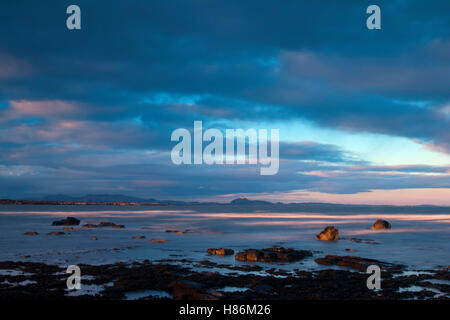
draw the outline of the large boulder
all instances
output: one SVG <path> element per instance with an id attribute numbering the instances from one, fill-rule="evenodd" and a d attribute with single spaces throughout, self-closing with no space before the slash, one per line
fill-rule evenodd
<path id="1" fill-rule="evenodd" d="M 235 259 L 239 261 L 245 261 L 254 262 L 258 261 L 262 262 L 265 261 L 264 258 L 264 253 L 260 250 L 252 249 L 250 249 L 243 252 L 239 252 L 235 255 Z M 269 255 L 266 255 L 266 259 L 270 259 Z"/>
<path id="2" fill-rule="evenodd" d="M 391 229 L 391 225 L 388 221 L 380 219 L 379 219 L 373 224 L 374 225 L 370 228 L 374 230 L 387 229 Z"/>
<path id="3" fill-rule="evenodd" d="M 79 225 L 81 221 L 73 217 L 67 217 L 66 219 L 58 220 L 53 222 L 52 225 L 55 226 L 62 226 Z"/>
<path id="4" fill-rule="evenodd" d="M 339 239 L 339 234 L 338 229 L 337 229 L 333 226 L 327 226 L 324 230 L 317 235 L 316 234 L 316 238 L 317 240 L 328 241 L 335 241 Z"/>

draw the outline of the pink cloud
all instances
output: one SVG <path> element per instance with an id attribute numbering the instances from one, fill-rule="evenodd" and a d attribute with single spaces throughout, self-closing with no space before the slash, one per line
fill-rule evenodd
<path id="1" fill-rule="evenodd" d="M 245 197 L 250 199 L 289 203 L 290 202 L 322 202 L 344 204 L 361 204 L 384 205 L 437 205 L 450 206 L 450 188 L 419 188 L 415 189 L 409 188 L 403 189 L 391 189 L 387 190 L 381 189 L 371 190 L 367 192 L 361 192 L 350 194 L 339 194 L 320 192 L 301 190 L 297 190 L 286 192 L 281 192 L 258 194 L 237 194 L 234 196 Z"/>
<path id="2" fill-rule="evenodd" d="M 443 142 L 439 143 L 431 142 L 428 142 L 417 139 L 411 139 L 416 143 L 422 145 L 423 148 L 430 151 L 440 153 L 446 155 L 450 154 L 450 132 L 446 132 L 438 136 L 438 140 Z"/>
<path id="3" fill-rule="evenodd" d="M 75 104 L 70 102 L 59 100 L 27 101 L 29 100 L 10 100 L 9 103 L 12 109 L 12 112 L 17 115 L 47 116 L 68 114 L 73 112 L 78 108 Z"/>
<path id="4" fill-rule="evenodd" d="M 328 171 L 330 172 L 324 171 L 312 171 L 308 172 L 302 172 L 302 174 L 307 175 L 316 176 L 325 178 L 330 177 L 334 177 L 338 175 L 342 174 L 342 172 Z"/>

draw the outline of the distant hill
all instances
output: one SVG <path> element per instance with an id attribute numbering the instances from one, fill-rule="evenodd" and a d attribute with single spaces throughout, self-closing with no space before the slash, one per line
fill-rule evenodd
<path id="1" fill-rule="evenodd" d="M 145 199 L 129 196 L 117 194 L 93 194 L 77 197 L 60 194 L 56 195 L 49 195 L 42 200 L 51 201 L 75 201 L 98 202 L 154 202 L 159 203 L 159 201 L 155 199 Z"/>
<path id="2" fill-rule="evenodd" d="M 209 205 L 232 206 L 237 209 L 241 206 L 244 211 L 246 206 L 257 206 L 274 208 L 275 206 L 280 209 L 288 211 L 327 212 L 344 212 L 348 213 L 353 212 L 371 212 L 369 213 L 391 212 L 400 213 L 398 212 L 420 213 L 439 212 L 448 213 L 449 206 L 418 205 L 410 206 L 376 205 L 354 204 L 315 203 L 314 202 L 292 203 L 271 202 L 260 200 L 253 200 L 246 198 L 239 198 L 232 200 L 228 203 L 209 202 L 169 200 L 159 200 L 152 198 L 147 199 L 119 194 L 91 194 L 83 196 L 72 196 L 61 194 L 57 194 L 31 199 L 0 199 L 0 204 L 47 204 L 45 202 L 79 202 L 96 203 L 100 204 L 105 203 L 130 203 L 156 205 L 198 205 L 205 206 Z M 53 205 L 59 203 L 49 203 Z"/>
<path id="3" fill-rule="evenodd" d="M 163 204 L 183 205 L 188 204 L 194 205 L 207 204 L 221 204 L 214 202 L 189 202 L 173 200 L 159 200 L 151 198 L 147 199 L 124 195 L 118 194 L 91 194 L 83 196 L 72 196 L 61 194 L 54 195 L 49 195 L 39 200 L 50 201 L 69 201 L 100 202 L 133 202 L 138 203 L 147 202 Z M 274 205 L 274 203 L 266 201 L 258 200 L 252 200 L 245 198 L 238 198 L 233 200 L 228 204 L 233 205 Z"/>
<path id="4" fill-rule="evenodd" d="M 259 200 L 250 200 L 246 198 L 238 198 L 233 200 L 229 203 L 232 205 L 273 205 L 273 203 L 271 202 Z"/>

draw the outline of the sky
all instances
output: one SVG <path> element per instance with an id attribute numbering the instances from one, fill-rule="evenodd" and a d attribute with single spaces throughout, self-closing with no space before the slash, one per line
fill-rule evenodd
<path id="1" fill-rule="evenodd" d="M 198 0 L 158 1 L 32 1 L 1 1 L 0 9 L 0 198 L 37 198 L 52 194 L 82 195 L 87 194 L 121 194 L 147 198 L 212 201 L 228 201 L 236 197 L 288 202 L 324 202 L 410 205 L 423 204 L 450 205 L 450 34 L 450 1 L 359 0 L 337 1 Z M 176 143 L 169 139 L 176 128 L 193 129 L 193 122 L 200 120 L 205 128 L 280 129 L 280 163 L 277 175 L 261 176 L 258 165 L 174 165 L 169 154 Z M 68 30 L 66 9 L 71 3 L 81 7 L 81 30 Z M 366 8 L 375 3 L 381 8 L 381 30 L 368 30 Z"/>

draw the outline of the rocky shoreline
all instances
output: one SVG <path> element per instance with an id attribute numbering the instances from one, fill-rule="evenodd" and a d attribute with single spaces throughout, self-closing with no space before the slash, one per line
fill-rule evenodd
<path id="1" fill-rule="evenodd" d="M 349 270 L 333 269 L 310 271 L 296 269 L 292 272 L 285 272 L 281 269 L 271 268 L 264 273 L 258 274 L 262 267 L 251 263 L 243 266 L 221 265 L 208 260 L 198 263 L 206 271 L 195 271 L 191 268 L 174 264 L 177 260 L 145 261 L 94 266 L 90 265 L 78 265 L 82 271 L 81 280 L 82 290 L 67 291 L 66 280 L 70 276 L 63 267 L 41 263 L 4 261 L 0 263 L 0 300 L 6 301 L 22 299 L 31 300 L 117 300 L 139 299 L 150 300 L 156 299 L 195 300 L 257 300 L 262 299 L 279 300 L 334 300 L 338 299 L 365 300 L 429 299 L 450 300 L 450 273 L 448 268 L 418 272 L 408 272 L 401 266 L 396 266 L 378 261 L 356 257 L 347 257 L 325 256 L 321 262 L 328 265 L 337 264 Z M 382 289 L 373 291 L 367 288 L 366 281 L 370 275 L 365 273 L 362 267 L 367 263 L 379 264 L 382 270 Z M 229 274 L 220 274 L 216 268 L 225 268 L 236 272 Z M 268 266 L 276 266 L 267 261 Z M 183 259 L 185 263 L 190 261 Z"/>

